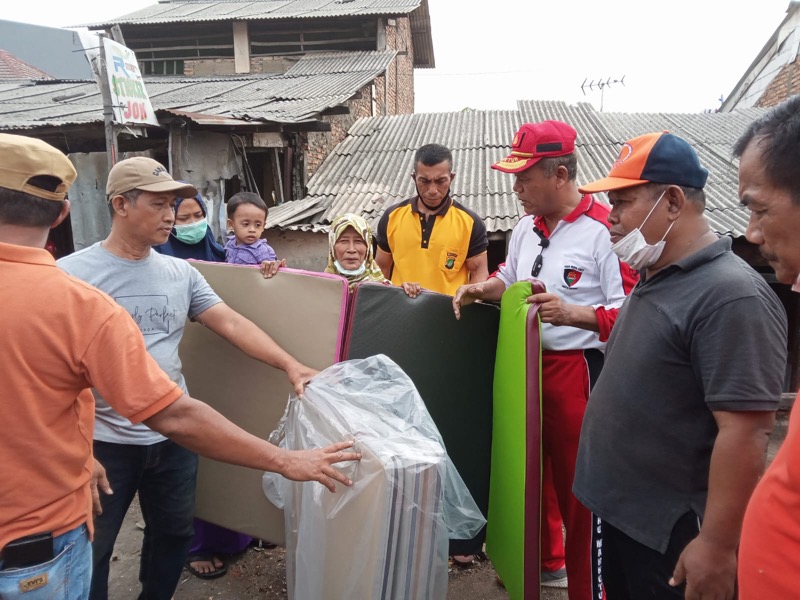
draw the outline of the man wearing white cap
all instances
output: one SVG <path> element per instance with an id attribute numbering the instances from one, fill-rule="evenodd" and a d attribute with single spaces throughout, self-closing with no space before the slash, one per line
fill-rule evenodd
<path id="1" fill-rule="evenodd" d="M 112 230 L 106 239 L 58 261 L 60 268 L 106 292 L 129 312 L 145 337 L 148 351 L 174 382 L 186 391 L 178 350 L 187 318 L 201 323 L 252 357 L 285 371 L 298 394 L 315 371 L 299 363 L 249 320 L 236 313 L 217 296 L 199 272 L 186 261 L 154 252 L 150 247 L 166 242 L 176 219 L 173 210 L 176 196 L 195 197 L 198 191 L 190 184 L 174 181 L 165 168 L 155 160 L 142 156 L 119 161 L 109 172 L 106 191 L 112 214 Z M 143 424 L 133 425 L 98 393 L 93 447 L 97 459 L 106 469 L 114 494 L 102 497 L 102 514 L 96 519 L 96 533 L 93 545 L 94 567 L 91 599 L 105 600 L 110 560 L 118 531 L 134 495 L 138 492 L 145 524 L 140 573 L 143 600 L 171 599 L 186 560 L 192 538 L 197 456 Z"/>

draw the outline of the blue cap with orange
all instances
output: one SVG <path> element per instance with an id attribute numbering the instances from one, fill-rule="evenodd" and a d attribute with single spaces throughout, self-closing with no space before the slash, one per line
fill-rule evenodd
<path id="1" fill-rule="evenodd" d="M 595 193 L 631 187 L 647 183 L 669 184 L 692 188 L 703 189 L 708 177 L 708 170 L 701 166 L 695 150 L 683 139 L 666 131 L 643 135 L 625 142 L 607 177 L 579 187 L 580 193 Z"/>

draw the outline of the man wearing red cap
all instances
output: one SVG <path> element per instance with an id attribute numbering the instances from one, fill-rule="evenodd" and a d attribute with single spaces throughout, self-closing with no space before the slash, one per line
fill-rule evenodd
<path id="1" fill-rule="evenodd" d="M 800 294 L 800 169 L 800 95 L 796 95 L 773 109 L 750 126 L 734 147 L 734 155 L 739 157 L 739 197 L 750 213 L 746 236 L 751 243 L 758 245 L 761 253 L 774 269 L 778 280 Z M 798 421 L 800 410 L 797 399 L 791 414 L 788 434 L 777 455 L 756 488 L 747 508 L 742 529 L 738 571 L 740 600 L 755 600 L 797 597 L 800 586 L 800 491 L 800 429 Z"/>
<path id="2" fill-rule="evenodd" d="M 476 299 L 499 300 L 508 285 L 535 277 L 545 284 L 547 293 L 532 296 L 528 301 L 541 303 L 542 331 L 542 444 L 544 460 L 550 463 L 558 504 L 566 529 L 566 567 L 570 600 L 587 600 L 601 593 L 591 587 L 591 515 L 571 493 L 579 435 L 590 387 L 603 364 L 603 350 L 619 307 L 636 281 L 636 275 L 612 253 L 607 224 L 608 207 L 579 192 L 576 182 L 575 130 L 568 124 L 557 121 L 524 124 L 514 138 L 511 155 L 491 167 L 517 176 L 514 187 L 526 214 L 513 230 L 506 261 L 495 276 L 485 282 L 462 286 L 456 293 L 453 303 L 456 316 L 460 316 L 460 307 Z M 545 489 L 542 514 L 548 516 L 547 493 Z M 544 552 L 549 544 L 543 540 Z"/>
<path id="3" fill-rule="evenodd" d="M 626 141 L 608 177 L 580 188 L 587 193 L 607 191 L 612 207 L 609 219 L 613 252 L 640 271 L 640 281 L 624 303 L 608 342 L 604 368 L 590 395 L 582 428 L 574 484 L 574 495 L 597 516 L 601 561 L 596 570 L 611 600 L 668 599 L 733 599 L 735 590 L 736 554 L 745 506 L 763 469 L 765 451 L 780 397 L 786 363 L 786 316 L 782 305 L 763 278 L 731 251 L 731 238 L 716 236 L 706 221 L 704 187 L 708 173 L 689 144 L 679 137 L 661 131 Z M 766 594 L 758 598 L 790 597 Z"/>

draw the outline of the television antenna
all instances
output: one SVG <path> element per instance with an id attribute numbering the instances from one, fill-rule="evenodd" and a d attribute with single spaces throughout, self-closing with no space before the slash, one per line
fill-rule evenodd
<path id="1" fill-rule="evenodd" d="M 589 81 L 587 77 L 580 87 L 584 95 L 586 95 L 586 90 L 594 91 L 595 89 L 599 89 L 601 96 L 600 111 L 603 112 L 604 100 L 604 90 L 614 84 L 620 84 L 624 85 L 625 74 L 619 79 L 608 78 Z"/>

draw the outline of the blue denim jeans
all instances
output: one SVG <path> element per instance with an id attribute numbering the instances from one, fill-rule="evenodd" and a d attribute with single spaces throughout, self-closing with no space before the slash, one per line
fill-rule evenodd
<path id="1" fill-rule="evenodd" d="M 92 571 L 92 555 L 86 525 L 82 525 L 53 539 L 53 548 L 54 558 L 41 564 L 22 568 L 3 569 L 3 563 L 0 559 L 0 599 L 21 598 L 28 600 L 86 600 L 89 596 L 89 588 Z"/>
<path id="2" fill-rule="evenodd" d="M 94 441 L 94 457 L 105 467 L 113 495 L 100 494 L 103 512 L 95 520 L 95 537 L 92 543 L 94 567 L 91 586 L 91 600 L 108 600 L 109 564 L 119 530 L 130 505 L 137 491 L 145 525 L 139 576 L 142 587 L 139 600 L 169 600 L 175 591 L 194 535 L 193 521 L 197 467 L 197 455 L 172 442 L 168 440 L 148 446 L 118 444 Z"/>

